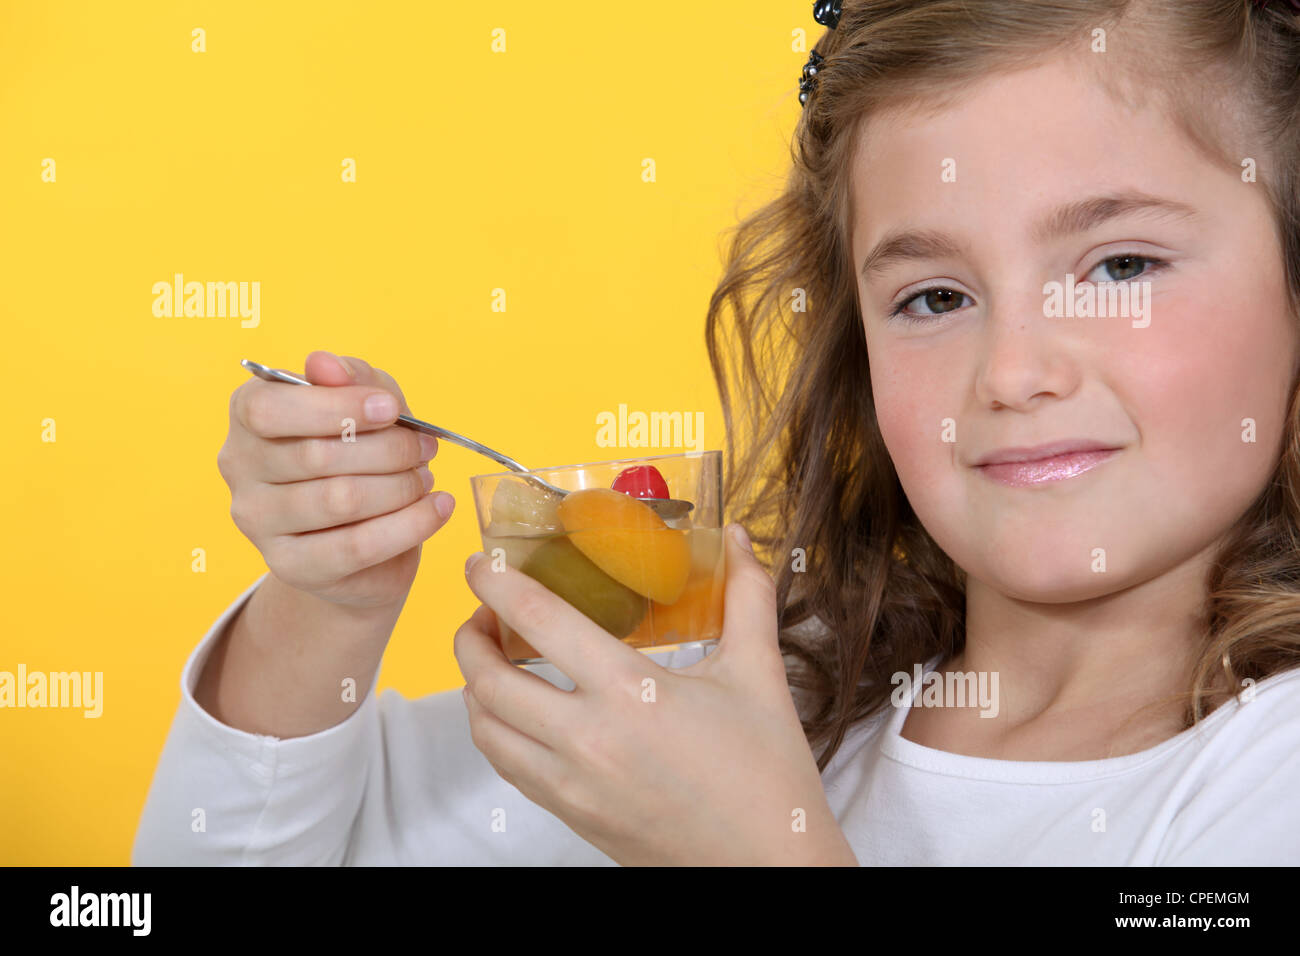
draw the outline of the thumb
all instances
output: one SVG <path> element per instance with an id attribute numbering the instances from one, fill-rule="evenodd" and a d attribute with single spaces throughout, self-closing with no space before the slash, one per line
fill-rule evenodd
<path id="1" fill-rule="evenodd" d="M 355 356 L 341 356 L 325 350 L 317 350 L 309 354 L 304 365 L 305 377 L 314 385 L 344 386 L 349 385 L 374 386 L 388 390 L 397 398 L 402 414 L 413 415 L 400 387 L 392 376 Z"/>
<path id="2" fill-rule="evenodd" d="M 317 349 L 309 354 L 304 364 L 305 377 L 314 385 L 338 386 L 370 383 L 360 378 L 356 366 L 331 352 Z"/>
<path id="3" fill-rule="evenodd" d="M 725 560 L 726 572 L 723 631 L 716 654 L 725 654 L 731 662 L 745 668 L 756 666 L 756 673 L 767 673 L 773 657 L 781 662 L 778 646 L 776 592 L 774 581 L 754 555 L 742 525 L 734 524 L 726 528 Z"/>

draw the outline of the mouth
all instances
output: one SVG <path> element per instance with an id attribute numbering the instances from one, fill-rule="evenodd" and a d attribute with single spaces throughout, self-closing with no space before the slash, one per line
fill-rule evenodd
<path id="1" fill-rule="evenodd" d="M 1041 446 L 1037 449 L 1007 449 L 987 456 L 973 467 L 993 482 L 1013 487 L 1024 487 L 1066 480 L 1087 472 L 1115 456 L 1122 449 L 1093 442 L 1069 442 L 1051 446 Z"/>

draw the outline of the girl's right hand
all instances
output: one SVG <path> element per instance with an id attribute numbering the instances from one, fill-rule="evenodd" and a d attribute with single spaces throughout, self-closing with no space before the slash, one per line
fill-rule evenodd
<path id="1" fill-rule="evenodd" d="M 328 352 L 314 351 L 306 358 L 305 376 L 314 387 L 302 387 L 250 378 L 231 394 L 229 434 L 217 457 L 218 470 L 232 491 L 231 516 L 238 529 L 259 549 L 271 573 L 286 585 L 339 605 L 361 608 L 387 607 L 404 601 L 416 574 L 422 543 L 444 525 L 455 504 L 448 492 L 429 493 L 434 482 L 427 465 L 437 452 L 437 439 L 394 424 L 399 413 L 411 414 L 397 382 L 386 373 L 350 356 L 342 360 Z M 391 407 L 367 410 L 369 400 L 389 398 Z M 355 421 L 353 440 L 343 440 L 346 419 Z"/>

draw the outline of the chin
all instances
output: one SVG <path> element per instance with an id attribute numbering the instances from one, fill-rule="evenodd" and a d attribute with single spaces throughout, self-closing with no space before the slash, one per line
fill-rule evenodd
<path id="1" fill-rule="evenodd" d="M 1041 604 L 1071 604 L 1103 597 L 1124 587 L 1112 573 L 1080 575 L 1077 569 L 1063 570 L 1054 575 L 1050 569 L 1039 569 L 1031 576 L 1001 568 L 980 569 L 967 575 L 979 579 L 996 591 L 1013 600 Z"/>
<path id="2" fill-rule="evenodd" d="M 1083 601 L 1106 595 L 1125 588 L 1132 576 L 1126 561 L 1116 562 L 1124 553 L 1108 547 L 1105 557 L 1105 570 L 1093 570 L 1102 567 L 1101 559 L 1093 555 L 1093 545 L 1087 543 L 1091 535 L 1063 535 L 999 541 L 982 549 L 967 562 L 958 562 L 967 574 L 1008 597 L 1024 601 L 1055 604 Z"/>

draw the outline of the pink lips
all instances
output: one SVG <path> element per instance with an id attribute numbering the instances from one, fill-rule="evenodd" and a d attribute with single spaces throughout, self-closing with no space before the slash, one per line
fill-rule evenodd
<path id="1" fill-rule="evenodd" d="M 1022 487 L 1072 478 L 1093 468 L 1112 457 L 1120 449 L 1090 440 L 1072 440 L 1027 448 L 1005 448 L 985 456 L 975 463 L 975 467 L 990 479 L 1004 485 Z"/>

